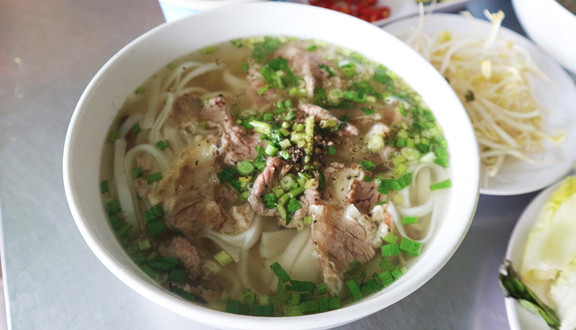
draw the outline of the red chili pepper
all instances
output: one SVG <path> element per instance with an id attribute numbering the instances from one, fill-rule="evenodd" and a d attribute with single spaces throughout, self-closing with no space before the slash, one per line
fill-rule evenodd
<path id="1" fill-rule="evenodd" d="M 386 18 L 390 16 L 390 8 L 387 6 L 378 6 L 378 0 L 309 0 L 309 4 L 338 11 L 358 17 L 361 19 L 371 22 Z"/>

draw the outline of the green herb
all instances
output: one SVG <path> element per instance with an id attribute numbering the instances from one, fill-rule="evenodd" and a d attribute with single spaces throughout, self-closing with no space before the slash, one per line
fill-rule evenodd
<path id="1" fill-rule="evenodd" d="M 378 191 L 383 194 L 387 194 L 391 191 L 399 191 L 411 184 L 412 179 L 411 177 L 411 173 L 409 173 L 404 175 L 398 179 L 383 179 L 380 184 L 378 188 Z"/>
<path id="2" fill-rule="evenodd" d="M 398 244 L 390 244 L 388 245 L 383 245 L 381 248 L 381 250 L 382 256 L 387 257 L 392 256 L 396 256 L 400 254 L 400 248 Z"/>
<path id="3" fill-rule="evenodd" d="M 162 140 L 160 141 L 158 141 L 155 146 L 159 149 L 162 150 L 166 149 L 169 146 L 167 142 Z"/>
<path id="4" fill-rule="evenodd" d="M 143 168 L 139 166 L 134 166 L 131 171 L 134 178 L 139 178 L 143 176 Z"/>
<path id="5" fill-rule="evenodd" d="M 254 44 L 254 49 L 252 53 L 252 58 L 256 59 L 258 62 L 262 62 L 272 53 L 279 49 L 282 43 L 279 39 L 274 38 L 266 37 L 264 41 L 260 43 Z"/>
<path id="6" fill-rule="evenodd" d="M 142 129 L 141 128 L 139 123 L 137 123 L 131 128 L 133 129 L 131 129 L 134 134 L 136 134 L 140 133 Z"/>
<path id="7" fill-rule="evenodd" d="M 518 273 L 514 269 L 512 264 L 509 260 L 505 260 L 500 270 L 499 279 L 503 291 L 506 296 L 518 300 L 523 307 L 541 316 L 551 329 L 559 329 L 561 324 L 560 320 L 555 310 L 546 304 L 527 286 L 523 283 Z"/>
<path id="8" fill-rule="evenodd" d="M 178 268 L 173 268 L 175 269 L 172 269 L 169 275 L 168 280 L 171 281 L 178 283 L 183 283 L 186 277 L 186 271 L 183 270 Z"/>
<path id="9" fill-rule="evenodd" d="M 411 256 L 415 257 L 420 255 L 421 249 L 422 247 L 420 242 L 414 241 L 406 237 L 402 237 L 400 243 L 400 250 L 410 256 Z"/>
<path id="10" fill-rule="evenodd" d="M 367 170 L 372 170 L 376 168 L 376 164 L 372 161 L 368 160 L 362 160 L 364 161 L 360 161 L 359 164 L 360 165 L 362 169 Z"/>
<path id="11" fill-rule="evenodd" d="M 221 184 L 227 183 L 236 178 L 238 171 L 235 169 L 230 167 L 226 167 L 222 169 L 222 171 L 217 174 L 217 176 Z"/>
<path id="12" fill-rule="evenodd" d="M 225 251 L 223 250 L 214 255 L 214 259 L 222 266 L 225 266 L 231 263 L 233 261 L 232 257 Z"/>
<path id="13" fill-rule="evenodd" d="M 270 267 L 278 279 L 280 283 L 285 283 L 291 280 L 288 274 L 282 267 L 278 262 L 276 262 L 272 264 L 271 263 Z"/>
<path id="14" fill-rule="evenodd" d="M 109 192 L 109 184 L 108 180 L 102 180 L 100 184 L 100 191 L 103 195 L 104 194 L 108 192 Z"/>
<path id="15" fill-rule="evenodd" d="M 416 216 L 404 216 L 403 218 L 402 216 L 401 223 L 404 225 L 410 225 L 418 223 L 419 218 Z"/>
<path id="16" fill-rule="evenodd" d="M 363 296 L 357 283 L 353 280 L 350 280 L 345 282 L 346 287 L 348 288 L 354 300 L 357 301 L 361 300 L 363 297 Z"/>
<path id="17" fill-rule="evenodd" d="M 146 176 L 146 180 L 149 185 L 153 183 L 161 180 L 162 178 L 162 174 L 161 172 L 157 172 Z"/>
<path id="18" fill-rule="evenodd" d="M 446 179 L 446 180 L 432 184 L 430 186 L 430 190 L 434 191 L 435 190 L 446 189 L 451 187 L 451 181 L 450 179 Z"/>

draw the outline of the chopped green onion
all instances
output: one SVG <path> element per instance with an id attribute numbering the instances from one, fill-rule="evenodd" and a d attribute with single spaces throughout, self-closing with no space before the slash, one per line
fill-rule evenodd
<path id="1" fill-rule="evenodd" d="M 349 280 L 345 282 L 345 284 L 351 293 L 354 300 L 357 301 L 361 300 L 363 297 L 363 296 L 357 283 L 353 280 Z"/>
<path id="2" fill-rule="evenodd" d="M 430 186 L 430 190 L 435 191 L 433 190 L 437 190 L 449 188 L 451 187 L 451 181 L 450 179 L 446 179 L 446 180 L 432 184 Z"/>
<path id="3" fill-rule="evenodd" d="M 400 250 L 409 255 L 415 257 L 419 255 L 420 255 L 421 250 L 422 246 L 420 242 L 414 241 L 406 237 L 402 237 L 400 244 Z"/>
<path id="4" fill-rule="evenodd" d="M 328 306 L 328 310 L 332 310 L 339 309 L 341 305 L 341 299 L 338 297 L 333 297 L 329 299 Z"/>
<path id="5" fill-rule="evenodd" d="M 240 174 L 245 176 L 246 175 L 251 174 L 254 170 L 255 169 L 253 164 L 249 161 L 247 160 L 246 160 L 239 162 L 237 165 L 237 169 Z"/>
<path id="6" fill-rule="evenodd" d="M 109 184 L 108 180 L 102 180 L 100 184 L 100 191 L 103 195 L 104 194 L 108 192 L 109 192 Z"/>
<path id="7" fill-rule="evenodd" d="M 139 241 L 138 239 L 137 246 L 140 251 L 141 249 L 141 251 L 150 249 L 152 245 L 151 244 L 150 240 L 146 239 L 140 239 Z"/>
<path id="8" fill-rule="evenodd" d="M 383 137 L 375 134 L 376 135 L 371 135 L 368 139 L 367 143 L 367 147 L 370 151 L 375 152 L 380 150 L 384 147 L 385 143 Z"/>
<path id="9" fill-rule="evenodd" d="M 217 174 L 217 176 L 219 180 L 222 184 L 230 181 L 235 178 L 238 173 L 239 172 L 235 169 L 230 167 L 224 167 L 221 172 Z"/>
<path id="10" fill-rule="evenodd" d="M 285 283 L 291 280 L 288 274 L 277 261 L 274 263 L 269 266 L 277 277 L 280 283 Z"/>
<path id="11" fill-rule="evenodd" d="M 148 222 L 157 219 L 165 215 L 161 204 L 156 204 L 156 205 L 152 207 L 148 210 L 144 211 L 144 217 L 147 223 Z"/>
<path id="12" fill-rule="evenodd" d="M 390 232 L 382 239 L 386 242 L 390 244 L 395 244 L 397 243 L 399 238 L 394 234 L 391 232 Z"/>
<path id="13" fill-rule="evenodd" d="M 116 215 L 120 213 L 121 212 L 121 208 L 120 203 L 118 200 L 114 200 L 107 203 L 106 202 L 105 208 L 108 215 Z"/>
<path id="14" fill-rule="evenodd" d="M 249 122 L 254 128 L 255 131 L 262 134 L 270 134 L 272 131 L 270 124 L 264 122 L 253 120 Z"/>
<path id="15" fill-rule="evenodd" d="M 158 141 L 155 146 L 159 149 L 162 150 L 166 149 L 169 146 L 168 143 L 162 140 L 160 141 Z"/>
<path id="16" fill-rule="evenodd" d="M 419 218 L 416 216 L 403 216 L 401 220 L 401 223 L 404 225 L 410 225 L 418 223 Z"/>
<path id="17" fill-rule="evenodd" d="M 179 268 L 174 268 L 170 273 L 168 279 L 170 281 L 172 281 L 178 283 L 183 283 L 186 277 L 186 271 L 183 270 Z"/>
<path id="18" fill-rule="evenodd" d="M 169 257 L 163 256 L 159 256 L 147 263 L 152 267 L 152 268 L 162 270 L 169 271 L 173 269 L 180 263 L 180 259 L 176 258 Z"/>
<path id="19" fill-rule="evenodd" d="M 170 290 L 170 291 L 174 293 L 180 297 L 186 300 L 191 301 L 195 301 L 195 296 L 191 293 L 183 289 L 179 288 L 175 286 L 172 286 Z"/>
<path id="20" fill-rule="evenodd" d="M 272 144 L 268 143 L 265 149 L 265 154 L 269 156 L 273 156 L 277 153 L 278 149 L 277 147 L 276 147 Z"/>
<path id="21" fill-rule="evenodd" d="M 233 261 L 232 257 L 224 250 L 221 251 L 214 255 L 214 259 L 222 266 L 225 266 L 229 264 Z"/>
<path id="22" fill-rule="evenodd" d="M 267 305 L 257 305 L 253 307 L 252 311 L 252 315 L 257 316 L 274 316 L 274 307 L 273 305 L 269 305 L 265 304 Z"/>
<path id="23" fill-rule="evenodd" d="M 131 129 L 134 134 L 136 134 L 140 133 L 142 129 L 141 128 L 140 124 L 138 123 L 137 123 L 131 128 L 133 129 Z"/>
<path id="24" fill-rule="evenodd" d="M 157 173 L 153 173 L 147 176 L 146 175 L 146 180 L 148 184 L 152 184 L 153 183 L 161 180 L 162 178 L 162 173 L 160 172 L 155 172 Z"/>
<path id="25" fill-rule="evenodd" d="M 373 108 L 369 108 L 366 107 L 362 108 L 362 110 L 363 111 L 365 115 L 370 115 L 375 113 L 375 110 Z"/>
<path id="26" fill-rule="evenodd" d="M 302 208 L 301 204 L 295 199 L 297 198 L 290 198 L 290 199 L 286 208 L 287 212 L 292 213 L 293 213 Z"/>
<path id="27" fill-rule="evenodd" d="M 336 155 L 336 150 L 335 146 L 329 146 L 328 149 L 328 154 L 331 155 Z"/>
<path id="28" fill-rule="evenodd" d="M 411 173 L 409 173 L 404 175 L 398 179 L 383 179 L 378 188 L 378 191 L 383 194 L 387 194 L 391 191 L 399 191 L 411 184 L 412 179 L 411 177 Z"/>
<path id="29" fill-rule="evenodd" d="M 321 283 L 316 286 L 316 290 L 317 294 L 321 295 L 326 293 L 327 291 L 327 284 L 323 282 L 324 283 Z"/>
<path id="30" fill-rule="evenodd" d="M 287 286 L 287 291 L 296 291 L 313 292 L 316 288 L 316 284 L 312 282 L 308 281 L 303 281 L 291 280 L 290 282 L 290 286 Z"/>
<path id="31" fill-rule="evenodd" d="M 158 219 L 153 221 L 146 223 L 146 228 L 150 236 L 154 237 L 166 232 L 168 230 L 167 229 L 161 220 Z"/>
<path id="32" fill-rule="evenodd" d="M 135 91 L 135 94 L 142 94 L 146 92 L 146 88 L 142 87 L 138 87 Z"/>
<path id="33" fill-rule="evenodd" d="M 113 142 L 118 138 L 119 134 L 117 131 L 110 131 L 107 136 L 107 141 L 112 142 Z"/>
<path id="34" fill-rule="evenodd" d="M 143 176 L 143 168 L 139 166 L 134 166 L 131 171 L 134 178 L 139 178 Z"/>
<path id="35" fill-rule="evenodd" d="M 316 313 L 319 311 L 319 307 L 317 301 L 313 300 L 309 300 L 311 301 L 306 301 L 301 303 L 300 305 L 303 313 L 306 314 Z"/>
<path id="36" fill-rule="evenodd" d="M 378 274 L 378 275 L 384 287 L 385 287 L 391 284 L 395 281 L 395 279 L 392 275 L 390 271 L 385 271 Z"/>
<path id="37" fill-rule="evenodd" d="M 387 257 L 392 256 L 396 256 L 400 254 L 400 248 L 398 244 L 390 244 L 388 245 L 383 245 L 381 248 L 381 250 L 382 256 Z"/>
<path id="38" fill-rule="evenodd" d="M 359 164 L 360 165 L 362 169 L 367 170 L 372 170 L 376 168 L 376 164 L 372 161 L 368 160 L 362 160 L 364 161 L 360 161 Z"/>
<path id="39" fill-rule="evenodd" d="M 391 272 L 391 274 L 395 280 L 396 280 L 404 274 L 404 272 L 400 269 L 396 269 Z"/>

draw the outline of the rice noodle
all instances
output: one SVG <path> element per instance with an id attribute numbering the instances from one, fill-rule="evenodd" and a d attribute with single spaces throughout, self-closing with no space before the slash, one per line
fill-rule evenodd
<path id="1" fill-rule="evenodd" d="M 118 131 L 118 133 L 119 137 L 123 138 L 127 137 L 126 136 L 133 127 L 143 118 L 143 114 L 139 112 L 137 112 L 132 115 L 125 120 L 120 127 Z"/>
<path id="2" fill-rule="evenodd" d="M 157 112 L 158 106 L 158 100 L 160 92 L 160 78 L 155 77 L 151 82 L 148 88 L 148 94 L 146 110 L 145 116 L 142 122 L 141 127 L 144 129 L 148 129 L 152 127 Z"/>
<path id="3" fill-rule="evenodd" d="M 159 141 L 163 140 L 163 137 L 161 133 L 161 128 L 164 124 L 170 112 L 171 112 L 174 101 L 174 93 L 167 93 L 167 98 L 163 108 L 154 123 L 150 131 L 149 136 L 149 143 L 154 145 Z"/>
<path id="4" fill-rule="evenodd" d="M 133 195 L 129 185 L 124 165 L 126 142 L 123 138 L 115 139 L 114 150 L 114 162 L 113 166 L 117 192 L 118 192 L 118 198 L 126 221 L 134 226 L 140 227 L 138 221 L 137 222 L 136 209 L 133 200 Z"/>
<path id="5" fill-rule="evenodd" d="M 189 81 L 199 76 L 211 71 L 216 70 L 221 70 L 224 68 L 216 63 L 210 63 L 208 64 L 204 64 L 189 73 L 183 78 L 178 83 L 174 90 L 177 95 L 178 95 L 182 94 L 180 92 Z"/>
<path id="6" fill-rule="evenodd" d="M 136 146 L 135 146 L 128 151 L 123 159 L 125 158 L 124 165 L 126 173 L 130 173 L 132 167 L 135 161 L 136 156 L 141 153 L 147 153 L 153 157 L 157 163 L 161 171 L 165 171 L 169 167 L 170 161 L 164 154 L 164 153 L 154 146 L 147 144 L 141 144 Z"/>

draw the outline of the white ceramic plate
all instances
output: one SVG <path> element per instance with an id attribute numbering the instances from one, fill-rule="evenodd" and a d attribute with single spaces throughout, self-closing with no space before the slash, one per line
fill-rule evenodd
<path id="1" fill-rule="evenodd" d="M 414 0 L 378 0 L 377 6 L 388 6 L 390 9 L 390 16 L 387 18 L 373 22 L 374 25 L 382 26 L 406 17 L 417 15 L 419 12 L 419 4 Z M 424 7 L 426 12 L 432 11 L 436 12 L 453 11 L 464 8 L 467 3 L 472 0 L 446 0 L 435 5 L 426 4 Z M 293 2 L 308 4 L 310 0 L 293 0 Z"/>
<path id="2" fill-rule="evenodd" d="M 481 182 L 480 193 L 488 195 L 513 195 L 531 192 L 544 188 L 559 180 L 572 170 L 576 159 L 576 104 L 576 87 L 572 79 L 563 68 L 526 38 L 506 28 L 502 28 L 500 33 L 502 38 L 510 40 L 527 50 L 534 62 L 551 80 L 552 84 L 539 79 L 535 80 L 535 96 L 544 109 L 550 110 L 547 120 L 548 126 L 553 130 L 563 130 L 566 134 L 566 141 L 560 146 L 550 144 L 543 155 L 534 155 L 543 161 L 535 165 L 509 159 L 496 177 L 482 177 Z M 490 23 L 484 20 L 475 19 L 455 14 L 434 14 L 426 16 L 423 31 L 428 34 L 435 35 L 448 29 L 459 35 L 487 35 L 490 29 Z M 383 28 L 402 39 L 402 35 L 419 23 L 419 17 L 412 17 L 393 23 Z"/>
<path id="3" fill-rule="evenodd" d="M 541 210 L 547 199 L 558 187 L 559 182 L 540 193 L 528 206 L 524 211 L 518 221 L 512 233 L 508 246 L 506 254 L 506 258 L 511 261 L 518 272 L 520 269 L 525 246 L 530 231 L 534 225 Z M 505 298 L 506 311 L 508 316 L 509 324 L 512 330 L 548 330 L 549 328 L 542 318 L 535 314 L 530 312 L 521 306 L 516 300 L 509 298 Z"/>

